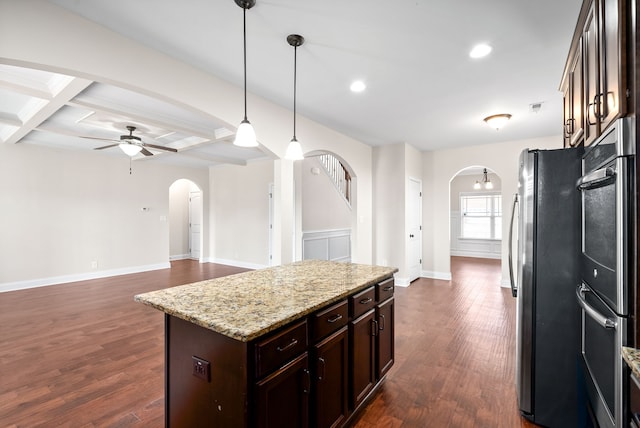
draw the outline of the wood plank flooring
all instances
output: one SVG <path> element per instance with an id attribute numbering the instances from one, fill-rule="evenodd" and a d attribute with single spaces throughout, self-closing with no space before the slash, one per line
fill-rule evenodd
<path id="1" fill-rule="evenodd" d="M 163 427 L 164 400 L 163 379 L 164 322 L 160 312 L 133 301 L 134 294 L 244 271 L 244 269 L 186 261 L 173 262 L 170 269 L 5 293 L 0 293 L 0 427 Z M 453 281 L 417 280 L 408 288 L 396 288 L 396 361 L 383 387 L 357 421 L 354 427 L 505 427 L 534 426 L 519 418 L 514 387 L 515 303 L 508 290 L 499 288 L 500 266 L 498 261 L 455 257 L 452 261 Z"/>

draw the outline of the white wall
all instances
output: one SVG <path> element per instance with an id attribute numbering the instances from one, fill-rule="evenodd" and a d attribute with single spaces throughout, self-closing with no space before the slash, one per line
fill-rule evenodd
<path id="1" fill-rule="evenodd" d="M 408 248 L 408 236 L 409 214 L 407 208 L 409 186 L 408 182 L 410 178 L 422 180 L 422 171 L 421 154 L 416 148 L 404 143 L 374 148 L 373 163 L 374 191 L 374 263 L 383 265 L 396 267 L 400 270 L 396 273 L 396 281 L 401 284 L 409 284 L 409 268 L 407 260 Z"/>
<path id="2" fill-rule="evenodd" d="M 450 279 L 450 241 L 449 218 L 450 200 L 449 181 L 460 171 L 468 166 L 482 165 L 495 172 L 502 179 L 502 188 L 503 204 L 509 204 L 517 190 L 518 170 L 518 158 L 521 151 L 526 148 L 555 149 L 562 147 L 562 136 L 552 136 L 543 138 L 499 143 L 423 153 L 423 207 L 424 230 L 423 253 L 423 268 L 428 276 L 443 279 Z M 502 285 L 508 285 L 507 240 L 502 240 Z M 508 235 L 508 221 L 503 221 L 503 237 Z"/>
<path id="3" fill-rule="evenodd" d="M 0 273 L 0 290 L 12 289 L 164 267 L 168 267 L 169 255 L 169 187 L 176 179 L 187 178 L 208 192 L 207 171 L 159 165 L 152 162 L 133 162 L 131 176 L 129 172 L 129 158 L 125 156 L 98 156 L 94 152 L 80 153 L 43 148 L 25 144 L 0 145 Z"/>
<path id="4" fill-rule="evenodd" d="M 242 89 L 114 33 L 48 2 L 39 0 L 6 0 L 0 3 L 0 63 L 39 68 L 114 84 L 209 114 L 229 124 L 233 128 L 242 117 L 243 101 Z M 372 262 L 372 206 L 371 147 L 299 115 L 297 119 L 298 134 L 305 152 L 328 151 L 337 154 L 353 168 L 357 197 L 352 213 L 354 228 L 353 261 L 363 263 Z M 275 208 L 274 227 L 274 261 L 287 262 L 294 259 L 293 239 L 300 234 L 293 221 L 293 168 L 290 161 L 276 161 L 274 165 Z M 259 142 L 276 156 L 282 157 L 290 140 L 291 118 L 290 111 L 249 93 L 248 102 L 251 107 L 251 120 L 257 132 Z M 250 243 L 243 241 L 244 247 L 236 249 L 241 259 L 249 263 L 259 259 Z"/>
<path id="5" fill-rule="evenodd" d="M 265 267 L 269 265 L 269 185 L 273 182 L 274 176 L 273 161 L 252 162 L 246 166 L 229 165 L 210 168 L 210 181 L 211 191 L 210 210 L 212 214 L 212 225 L 210 233 L 212 245 L 211 257 L 209 261 L 253 268 Z"/>
<path id="6" fill-rule="evenodd" d="M 296 167 L 300 166 L 300 196 L 302 208 L 301 212 L 302 232 L 327 230 L 352 229 L 352 215 L 350 207 L 316 157 L 309 157 L 299 162 Z M 317 168 L 320 172 L 316 174 L 311 173 L 312 168 Z"/>

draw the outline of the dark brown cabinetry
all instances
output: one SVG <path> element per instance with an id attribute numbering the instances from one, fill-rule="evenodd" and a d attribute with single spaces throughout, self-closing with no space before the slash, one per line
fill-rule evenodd
<path id="1" fill-rule="evenodd" d="M 393 327 L 394 323 L 393 300 L 393 278 L 389 278 L 248 342 L 242 342 L 167 314 L 165 318 L 166 339 L 166 427 L 199 427 L 222 426 L 272 428 L 295 427 L 336 428 L 348 425 L 378 386 L 393 363 Z"/>
<path id="2" fill-rule="evenodd" d="M 629 94 L 627 82 L 627 41 L 624 22 L 626 18 L 627 0 L 592 0 L 584 2 L 576 28 L 560 87 L 564 97 L 563 126 L 564 143 L 566 147 L 582 144 L 589 145 L 617 118 L 625 115 L 628 110 L 628 98 Z"/>
<path id="3" fill-rule="evenodd" d="M 315 366 L 312 387 L 312 414 L 313 426 L 319 428 L 326 428 L 339 426 L 347 417 L 349 413 L 348 404 L 348 384 L 349 372 L 348 357 L 349 353 L 348 332 L 349 327 L 345 326 L 313 347 L 313 351 Z"/>

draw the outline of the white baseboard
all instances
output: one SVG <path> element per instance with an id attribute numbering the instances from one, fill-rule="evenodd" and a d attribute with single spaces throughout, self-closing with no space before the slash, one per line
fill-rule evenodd
<path id="1" fill-rule="evenodd" d="M 186 254 L 170 255 L 169 258 L 170 261 L 181 260 L 191 259 L 191 255 L 188 253 Z"/>
<path id="2" fill-rule="evenodd" d="M 407 287 L 410 285 L 410 281 L 408 277 L 404 278 L 401 278 L 394 275 L 394 285 L 396 286 L 403 287 Z"/>
<path id="3" fill-rule="evenodd" d="M 108 277 L 149 271 L 170 268 L 170 262 L 164 263 L 123 268 L 67 275 L 29 280 L 4 283 L 0 283 L 0 292 L 4 292 L 20 290 L 53 285 Z"/>
<path id="4" fill-rule="evenodd" d="M 249 263 L 241 261 L 226 259 L 212 258 L 208 258 L 204 260 L 205 262 L 214 263 L 243 268 L 250 269 L 260 269 L 265 268 L 270 266 L 267 265 L 257 264 L 253 263 Z"/>
<path id="5" fill-rule="evenodd" d="M 510 279 L 502 279 L 500 286 L 504 288 L 510 288 L 511 286 Z"/>
<path id="6" fill-rule="evenodd" d="M 451 250 L 450 253 L 451 256 L 467 257 L 476 258 L 501 259 L 501 253 L 495 253 L 479 252 L 460 250 Z"/>
<path id="7" fill-rule="evenodd" d="M 422 277 L 441 280 L 449 281 L 452 279 L 451 274 L 451 272 L 445 272 L 425 271 L 423 270 L 421 274 Z"/>

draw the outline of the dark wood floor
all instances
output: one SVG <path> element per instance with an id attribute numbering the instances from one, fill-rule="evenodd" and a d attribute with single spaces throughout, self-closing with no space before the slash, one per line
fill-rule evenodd
<path id="1" fill-rule="evenodd" d="M 163 317 L 160 312 L 133 301 L 133 294 L 244 271 L 238 268 L 179 260 L 169 269 L 0 294 L 0 425 L 4 427 L 161 427 L 163 423 Z M 517 410 L 514 383 L 514 302 L 508 290 L 499 288 L 500 266 L 498 261 L 466 258 L 452 258 L 452 282 L 418 279 L 408 288 L 396 288 L 396 361 L 381 391 L 376 395 L 355 426 L 360 428 L 379 427 L 508 427 L 531 426 L 521 420 Z"/>

